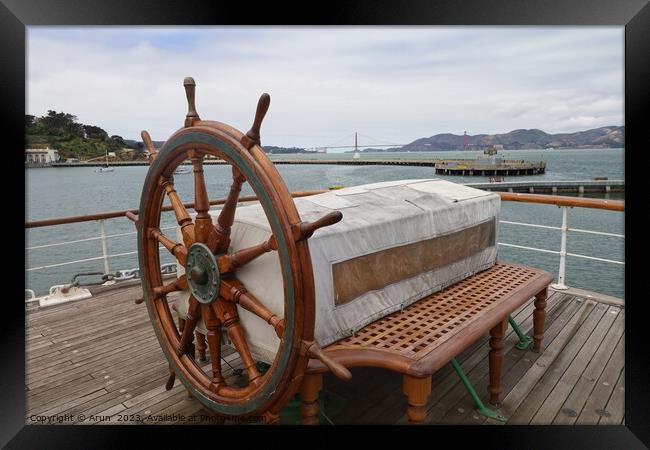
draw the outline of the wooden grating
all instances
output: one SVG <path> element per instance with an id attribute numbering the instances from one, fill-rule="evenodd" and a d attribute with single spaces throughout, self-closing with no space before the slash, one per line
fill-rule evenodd
<path id="1" fill-rule="evenodd" d="M 327 350 L 337 347 L 368 348 L 396 353 L 412 359 L 418 359 L 431 351 L 474 319 L 481 313 L 489 310 L 532 280 L 540 275 L 541 271 L 527 267 L 497 262 L 493 267 L 455 284 L 441 291 L 424 298 L 399 311 L 384 317 L 366 326 L 351 336 L 330 345 Z"/>

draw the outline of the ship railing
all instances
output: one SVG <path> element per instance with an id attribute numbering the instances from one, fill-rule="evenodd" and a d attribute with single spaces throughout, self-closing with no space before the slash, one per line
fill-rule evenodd
<path id="1" fill-rule="evenodd" d="M 568 213 L 570 208 L 579 207 L 624 212 L 624 201 L 615 200 L 549 195 L 503 192 L 499 194 L 503 201 L 510 201 L 543 204 L 550 204 L 558 206 L 561 210 L 562 218 L 562 223 L 561 227 L 501 220 L 498 222 L 518 226 L 557 230 L 561 231 L 560 251 L 500 242 L 500 246 L 560 255 L 560 259 L 557 280 L 551 287 L 557 290 L 565 290 L 569 287 L 565 284 L 566 270 L 566 257 L 568 256 L 620 265 L 625 265 L 624 261 L 615 260 L 567 252 L 567 244 L 569 232 L 612 237 L 623 239 L 626 237 L 622 234 L 568 227 Z"/>
<path id="2" fill-rule="evenodd" d="M 560 227 L 530 223 L 499 220 L 501 224 L 524 227 L 557 230 L 561 231 L 560 250 L 554 250 L 503 242 L 499 242 L 498 246 L 558 255 L 560 259 L 557 281 L 552 287 L 558 290 L 568 289 L 565 283 L 566 275 L 566 257 L 573 257 L 619 265 L 625 265 L 624 261 L 610 259 L 568 252 L 568 232 L 590 235 L 605 236 L 624 239 L 622 234 L 568 227 L 569 209 L 574 207 L 598 209 L 624 212 L 624 201 L 616 200 L 522 193 L 498 192 L 503 201 L 556 205 L 561 209 L 562 223 Z M 136 231 L 112 234 L 106 234 L 105 223 L 107 219 L 126 217 L 127 213 L 137 214 L 138 210 L 124 210 L 85 215 L 26 222 L 25 228 L 36 228 L 86 222 L 98 222 L 100 235 L 86 238 L 25 247 L 27 251 L 70 245 L 91 241 L 101 241 L 102 255 L 98 256 L 26 268 L 27 273 L 52 268 L 102 260 L 105 274 L 110 274 L 110 259 L 137 254 L 137 250 L 113 254 L 109 254 L 107 240 L 138 234 Z M 292 197 L 302 197 L 327 192 L 327 190 L 291 192 Z M 244 196 L 239 199 L 241 204 L 258 200 L 255 196 Z M 211 206 L 224 204 L 225 199 L 210 200 Z M 162 210 L 166 212 L 172 211 L 171 206 L 165 206 Z M 161 230 L 175 229 L 176 226 L 162 227 Z M 193 208 L 193 203 L 185 203 L 185 208 Z M 33 299 L 34 294 L 31 289 L 25 289 Z"/>
<path id="3" fill-rule="evenodd" d="M 99 235 L 79 239 L 29 246 L 24 249 L 29 251 L 66 246 L 94 241 L 100 241 L 102 250 L 101 256 L 96 256 L 25 268 L 26 273 L 41 271 L 54 268 L 98 261 L 103 261 L 104 275 L 112 275 L 112 279 L 121 280 L 132 277 L 128 275 L 140 269 L 119 270 L 112 274 L 109 260 L 137 254 L 137 250 L 110 254 L 108 250 L 108 240 L 136 235 L 137 231 L 110 234 L 106 234 L 106 221 L 110 219 L 126 218 L 128 213 L 137 215 L 138 209 L 127 210 L 104 212 L 92 214 L 31 221 L 25 222 L 25 228 L 38 228 L 58 226 L 69 224 L 94 222 L 98 224 Z M 329 190 L 311 190 L 305 191 L 292 192 L 292 197 L 302 197 L 326 192 Z M 37 300 L 33 289 L 25 289 L 26 301 L 33 301 Z M 257 196 L 241 196 L 238 203 L 256 202 Z M 211 206 L 224 204 L 226 199 L 209 200 Z M 172 206 L 163 206 L 162 212 L 173 212 Z M 195 203 L 184 203 L 185 208 L 193 208 Z M 161 230 L 175 229 L 176 225 L 167 227 L 161 227 Z M 164 271 L 168 265 L 163 264 L 160 269 Z M 160 245 L 159 249 L 165 249 Z"/>

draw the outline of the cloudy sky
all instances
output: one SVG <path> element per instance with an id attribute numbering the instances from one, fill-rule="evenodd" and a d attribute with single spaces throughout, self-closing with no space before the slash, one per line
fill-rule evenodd
<path id="1" fill-rule="evenodd" d="M 262 92 L 271 93 L 271 106 L 262 129 L 263 145 L 310 147 L 352 143 L 350 136 L 357 130 L 362 137 L 360 145 L 378 143 L 407 143 L 419 138 L 445 132 L 458 134 L 501 133 L 520 128 L 538 128 L 548 132 L 571 132 L 602 126 L 623 124 L 623 27 L 406 27 L 28 27 L 27 113 L 39 116 L 51 109 L 76 115 L 81 123 L 96 125 L 127 139 L 139 139 L 140 130 L 147 129 L 155 140 L 164 140 L 182 125 L 187 108 L 181 80 L 192 75 L 197 83 L 197 109 L 202 118 L 223 121 L 245 131 L 250 127 L 257 99 Z"/>

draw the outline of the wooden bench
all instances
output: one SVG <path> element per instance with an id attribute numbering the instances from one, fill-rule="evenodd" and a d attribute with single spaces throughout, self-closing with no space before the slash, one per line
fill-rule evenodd
<path id="1" fill-rule="evenodd" d="M 349 337 L 331 344 L 324 349 L 326 355 L 347 367 L 364 366 L 379 367 L 403 373 L 403 393 L 407 396 L 409 422 L 420 423 L 425 419 L 427 399 L 431 392 L 431 375 L 487 333 L 491 335 L 489 357 L 489 399 L 491 404 L 498 404 L 501 391 L 500 381 L 504 350 L 503 338 L 508 326 L 508 315 L 534 297 L 533 329 L 533 350 L 540 351 L 543 336 L 547 289 L 553 278 L 548 272 L 516 264 L 498 262 L 495 266 L 414 303 L 404 309 L 373 322 Z M 300 389 L 302 419 L 304 424 L 317 424 L 319 412 L 318 399 L 322 384 L 322 374 L 328 370 L 322 362 L 311 358 Z"/>

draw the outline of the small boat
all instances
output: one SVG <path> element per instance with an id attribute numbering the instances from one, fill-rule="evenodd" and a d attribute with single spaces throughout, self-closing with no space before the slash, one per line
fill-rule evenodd
<path id="1" fill-rule="evenodd" d="M 192 172 L 192 169 L 188 167 L 184 167 L 180 166 L 179 167 L 178 166 L 174 172 L 174 175 L 188 174 Z"/>
<path id="2" fill-rule="evenodd" d="M 108 149 L 107 147 L 105 155 L 106 161 L 105 166 L 99 168 L 95 170 L 95 173 L 114 172 L 114 168 L 109 166 L 108 161 Z"/>

